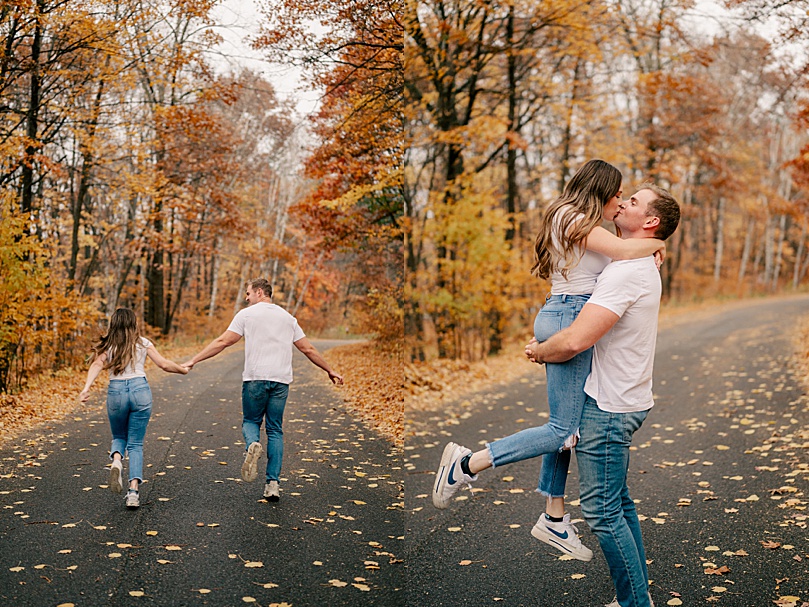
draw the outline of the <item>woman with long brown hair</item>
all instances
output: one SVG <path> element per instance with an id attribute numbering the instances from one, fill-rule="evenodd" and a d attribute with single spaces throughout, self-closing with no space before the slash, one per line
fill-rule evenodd
<path id="1" fill-rule="evenodd" d="M 622 177 L 619 170 L 603 160 L 591 160 L 584 164 L 566 185 L 562 194 L 546 208 L 535 244 L 536 259 L 531 273 L 552 282 L 551 292 L 536 318 L 534 330 L 536 340 L 541 341 L 572 324 L 593 291 L 597 277 L 611 260 L 640 258 L 666 252 L 663 241 L 656 239 L 622 240 L 601 226 L 602 221 L 614 219 L 622 199 Z M 477 473 L 483 470 L 543 455 L 542 468 L 537 491 L 546 497 L 546 510 L 531 531 L 534 537 L 580 560 L 589 561 L 593 553 L 580 541 L 565 509 L 564 494 L 571 449 L 575 444 L 585 399 L 584 384 L 590 370 L 592 348 L 564 363 L 546 365 L 547 387 L 550 415 L 548 424 L 527 429 L 487 444 L 486 448 L 476 452 L 450 441 L 445 447 L 433 489 L 433 503 L 438 508 L 446 508 L 457 489 L 477 479 Z"/>
<path id="2" fill-rule="evenodd" d="M 172 373 L 188 374 L 187 368 L 165 358 L 157 351 L 152 342 L 141 336 L 136 317 L 131 309 L 119 308 L 111 316 L 107 333 L 101 336 L 92 349 L 92 360 L 85 385 L 80 395 L 81 402 L 88 401 L 91 386 L 102 370 L 108 370 L 110 379 L 107 394 L 107 410 L 112 436 L 112 443 L 109 456 L 111 460 L 109 486 L 114 493 L 123 492 L 122 471 L 123 454 L 129 453 L 129 489 L 126 496 L 126 506 L 131 509 L 139 507 L 139 485 L 142 481 L 143 459 L 143 441 L 152 410 L 152 398 L 144 367 L 147 355 L 161 370 Z"/>

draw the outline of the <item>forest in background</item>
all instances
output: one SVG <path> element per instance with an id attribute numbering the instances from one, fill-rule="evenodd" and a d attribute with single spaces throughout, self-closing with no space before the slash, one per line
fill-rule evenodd
<path id="1" fill-rule="evenodd" d="M 474 361 L 498 352 L 506 339 L 528 331 L 550 285 L 529 276 L 539 215 L 582 162 L 597 156 L 622 169 L 626 195 L 648 178 L 670 189 L 682 204 L 683 222 L 668 244 L 662 275 L 665 299 L 685 302 L 713 296 L 741 297 L 806 288 L 808 263 L 807 232 L 809 225 L 809 80 L 809 2 L 786 0 L 775 7 L 765 0 L 728 0 L 729 16 L 703 28 L 708 21 L 690 0 L 509 0 L 407 0 L 405 4 L 405 330 L 408 360 L 460 359 Z M 765 21 L 773 34 L 766 37 L 759 33 Z"/>
<path id="2" fill-rule="evenodd" d="M 383 343 L 400 343 L 402 322 L 401 155 L 402 34 L 392 2 L 265 2 L 261 33 L 251 43 L 268 58 L 301 66 L 305 85 L 322 92 L 320 106 L 303 129 L 291 103 L 278 98 L 272 84 L 256 72 L 218 73 L 211 59 L 220 41 L 212 16 L 213 0 L 0 0 L 0 390 L 17 391 L 32 376 L 84 363 L 88 341 L 98 335 L 106 316 L 119 306 L 133 307 L 151 336 L 217 335 L 242 303 L 245 279 L 263 275 L 274 283 L 276 302 L 298 317 L 307 331 L 374 335 Z"/>

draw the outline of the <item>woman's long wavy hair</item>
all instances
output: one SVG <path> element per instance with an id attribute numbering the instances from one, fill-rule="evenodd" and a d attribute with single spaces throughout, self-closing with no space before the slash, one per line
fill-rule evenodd
<path id="1" fill-rule="evenodd" d="M 583 252 L 576 249 L 586 238 L 592 229 L 602 222 L 603 208 L 610 199 L 618 194 L 622 181 L 622 175 L 617 168 L 602 160 L 594 159 L 584 164 L 567 183 L 562 194 L 546 208 L 535 244 L 535 261 L 530 273 L 547 280 L 553 271 L 559 271 L 566 277 L 569 269 L 577 264 Z M 562 250 L 554 245 L 552 235 L 555 230 Z M 562 214 L 557 219 L 557 212 Z"/>
<path id="2" fill-rule="evenodd" d="M 115 376 L 121 374 L 134 359 L 137 345 L 140 338 L 140 332 L 134 311 L 127 308 L 118 308 L 111 316 L 107 333 L 101 336 L 99 340 L 92 348 L 92 361 L 106 352 L 107 358 L 103 368 L 111 370 Z"/>

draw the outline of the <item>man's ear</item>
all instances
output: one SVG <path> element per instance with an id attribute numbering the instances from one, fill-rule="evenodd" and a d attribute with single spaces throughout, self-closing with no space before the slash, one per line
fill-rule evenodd
<path id="1" fill-rule="evenodd" d="M 647 216 L 643 226 L 645 230 L 646 229 L 655 229 L 659 226 L 660 222 L 660 218 L 657 216 L 651 215 Z"/>

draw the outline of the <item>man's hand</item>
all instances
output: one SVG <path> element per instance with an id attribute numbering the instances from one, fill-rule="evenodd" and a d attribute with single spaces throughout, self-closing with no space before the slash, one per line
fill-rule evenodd
<path id="1" fill-rule="evenodd" d="M 332 371 L 328 373 L 329 377 L 330 380 L 336 385 L 343 385 L 343 377 L 340 375 Z"/>
<path id="2" fill-rule="evenodd" d="M 535 337 L 532 337 L 528 344 L 525 347 L 524 351 L 527 358 L 532 362 L 540 364 L 545 364 L 540 360 L 536 350 L 538 348 L 539 344 Z"/>
<path id="3" fill-rule="evenodd" d="M 193 368 L 195 364 L 192 360 L 190 360 L 181 364 L 181 366 L 186 368 L 188 370 L 186 371 L 191 371 Z"/>

